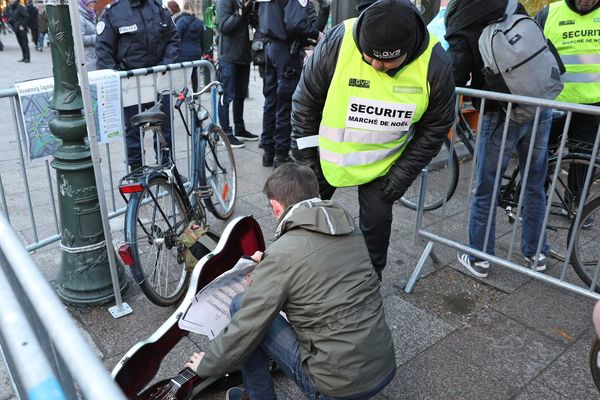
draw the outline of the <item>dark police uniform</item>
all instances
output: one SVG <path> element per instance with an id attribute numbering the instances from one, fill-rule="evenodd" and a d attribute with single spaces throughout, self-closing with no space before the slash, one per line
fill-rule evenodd
<path id="1" fill-rule="evenodd" d="M 179 56 L 180 42 L 176 28 L 167 9 L 163 7 L 160 0 L 115 0 L 105 8 L 99 19 L 97 26 L 97 40 L 96 44 L 97 60 L 97 69 L 127 70 L 175 63 Z M 128 161 L 130 166 L 135 167 L 140 166 L 142 162 L 139 129 L 131 127 L 130 117 L 138 113 L 138 106 L 124 107 L 124 112 L 127 142 Z M 169 122 L 162 126 L 167 141 L 171 144 L 171 129 Z M 162 96 L 166 111 L 170 111 L 169 96 Z M 142 105 L 142 110 L 152 107 L 152 103 L 146 103 Z"/>
<path id="2" fill-rule="evenodd" d="M 294 42 L 300 43 L 309 38 L 317 40 L 319 32 L 314 24 L 310 21 L 306 5 L 309 0 L 274 0 L 267 2 L 261 2 L 259 10 L 259 31 L 268 38 L 268 43 L 265 50 L 265 71 L 263 91 L 265 99 L 263 119 L 263 130 L 261 138 L 261 145 L 267 155 L 275 153 L 278 159 L 287 159 L 291 141 L 290 137 L 291 131 L 290 116 L 292 95 L 298 83 L 302 69 L 302 58 L 297 50 L 292 54 L 292 46 Z"/>

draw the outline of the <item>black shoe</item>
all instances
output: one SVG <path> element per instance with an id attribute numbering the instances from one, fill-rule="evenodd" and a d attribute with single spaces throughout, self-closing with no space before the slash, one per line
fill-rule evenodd
<path id="1" fill-rule="evenodd" d="M 30 63 L 30 60 L 28 59 L 26 60 L 22 61 L 25 63 Z"/>
<path id="2" fill-rule="evenodd" d="M 235 134 L 235 137 L 243 141 L 255 141 L 259 139 L 259 136 L 252 133 L 246 130 L 243 131 Z"/>
<path id="3" fill-rule="evenodd" d="M 287 163 L 292 162 L 292 160 L 287 152 L 285 153 L 277 154 L 274 160 L 273 165 L 274 168 L 277 168 L 283 164 Z"/>
<path id="4" fill-rule="evenodd" d="M 231 134 L 227 134 L 230 144 L 232 148 L 241 148 L 245 147 L 245 144 L 239 140 L 233 135 Z"/>
<path id="5" fill-rule="evenodd" d="M 269 167 L 273 166 L 274 160 L 274 153 L 264 152 L 262 158 L 262 165 L 265 167 Z"/>
<path id="6" fill-rule="evenodd" d="M 21 59 L 19 60 L 17 61 L 19 62 L 25 62 L 25 59 Z"/>

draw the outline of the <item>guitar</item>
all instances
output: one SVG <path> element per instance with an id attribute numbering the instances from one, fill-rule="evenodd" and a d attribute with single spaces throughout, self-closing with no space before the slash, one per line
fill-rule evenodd
<path id="1" fill-rule="evenodd" d="M 176 376 L 170 379 L 166 379 L 156 383 L 140 394 L 136 399 L 139 400 L 182 400 L 187 398 L 191 394 L 192 390 L 202 379 L 189 368 L 185 368 Z"/>

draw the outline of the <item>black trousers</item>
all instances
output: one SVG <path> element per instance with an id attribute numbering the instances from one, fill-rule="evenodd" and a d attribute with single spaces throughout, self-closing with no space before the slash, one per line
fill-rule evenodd
<path id="1" fill-rule="evenodd" d="M 393 203 L 387 203 L 382 200 L 383 190 L 383 182 L 381 178 L 378 178 L 373 181 L 358 186 L 359 208 L 359 226 L 364 237 L 369 253 L 370 259 L 379 277 L 386 265 L 393 216 L 392 211 Z M 322 199 L 330 199 L 335 192 L 335 188 L 330 185 L 323 179 L 319 179 L 320 195 Z"/>
<path id="2" fill-rule="evenodd" d="M 19 45 L 21 48 L 22 52 L 22 56 L 24 60 L 30 60 L 30 54 L 28 40 L 27 31 L 26 29 L 22 30 L 16 29 L 15 32 Z"/>
<path id="3" fill-rule="evenodd" d="M 287 154 L 290 149 L 291 139 L 291 119 L 292 97 L 299 80 L 303 65 L 303 59 L 298 54 L 290 54 L 291 43 L 277 41 L 270 41 L 265 50 L 265 71 L 263 83 L 263 94 L 265 98 L 263 117 L 263 129 L 261 137 L 261 144 L 263 149 Z"/>

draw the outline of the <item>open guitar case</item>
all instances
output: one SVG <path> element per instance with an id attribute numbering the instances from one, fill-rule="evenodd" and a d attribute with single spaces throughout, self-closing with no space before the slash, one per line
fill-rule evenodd
<path id="1" fill-rule="evenodd" d="M 215 249 L 200 260 L 194 269 L 190 279 L 190 284 L 182 302 L 172 315 L 147 339 L 137 343 L 125 354 L 114 368 L 111 375 L 129 399 L 135 399 L 148 385 L 156 375 L 164 358 L 189 332 L 178 327 L 178 320 L 185 312 L 196 294 L 213 280 L 224 272 L 232 268 L 242 256 L 251 256 L 257 251 L 265 251 L 265 242 L 259 225 L 252 216 L 234 218 L 226 227 Z"/>

